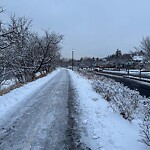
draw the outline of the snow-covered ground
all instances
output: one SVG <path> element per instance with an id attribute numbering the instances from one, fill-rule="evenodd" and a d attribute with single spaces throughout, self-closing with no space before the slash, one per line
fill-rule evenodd
<path id="1" fill-rule="evenodd" d="M 32 95 L 40 89 L 51 79 L 59 72 L 59 68 L 58 70 L 54 71 L 50 74 L 45 77 L 41 78 L 37 80 L 27 84 L 19 88 L 13 90 L 9 92 L 9 93 L 2 96 L 0 96 L 0 118 L 1 120 L 7 117 L 6 116 L 6 115 L 11 113 L 11 111 L 14 111 L 19 104 L 25 101 L 26 101 L 26 99 Z M 10 83 L 12 83 L 11 81 Z"/>
<path id="2" fill-rule="evenodd" d="M 16 84 L 16 80 L 15 79 L 11 79 L 9 80 L 5 80 L 1 83 L 0 88 L 0 90 L 6 89 L 10 87 L 11 86 Z"/>
<path id="3" fill-rule="evenodd" d="M 17 79 L 13 78 L 12 79 L 6 80 L 3 81 L 0 86 L 0 90 L 3 90 L 8 88 L 11 87 L 11 86 L 16 84 L 17 83 Z M 37 77 L 41 75 L 40 71 L 39 73 L 38 71 L 35 75 Z M 43 73 L 47 73 L 45 72 L 44 72 Z"/>
<path id="4" fill-rule="evenodd" d="M 93 91 L 90 80 L 85 79 L 77 74 L 74 74 L 76 73 L 70 71 L 75 88 L 76 86 L 76 90 L 78 93 L 78 101 L 80 106 L 81 112 L 81 122 L 80 126 L 82 133 L 82 142 L 84 143 L 93 150 L 146 150 L 146 146 L 143 144 L 139 142 L 140 138 L 139 133 L 139 127 L 137 123 L 136 125 L 136 121 L 132 123 L 122 118 L 119 114 L 115 113 L 111 110 L 107 101 L 103 99 L 100 95 Z"/>
<path id="5" fill-rule="evenodd" d="M 102 96 L 97 93 L 93 90 L 91 85 L 91 81 L 84 78 L 74 72 L 69 71 L 74 86 L 76 90 L 78 96 L 77 100 L 79 104 L 80 113 L 80 117 L 81 121 L 79 125 L 81 133 L 81 141 L 87 145 L 87 146 L 93 150 L 148 150 L 145 145 L 139 142 L 140 138 L 139 133 L 139 127 L 136 121 L 130 122 L 124 119 L 118 114 L 113 112 L 109 106 L 106 100 L 103 99 Z M 0 120 L 4 119 L 7 115 L 15 110 L 19 105 L 25 101 L 32 95 L 40 89 L 61 70 L 56 70 L 47 76 L 25 85 L 12 91 L 11 92 L 0 97 Z"/>

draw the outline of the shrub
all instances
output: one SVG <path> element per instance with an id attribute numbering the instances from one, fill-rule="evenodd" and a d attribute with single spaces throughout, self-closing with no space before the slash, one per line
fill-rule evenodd
<path id="1" fill-rule="evenodd" d="M 143 121 L 139 124 L 140 126 L 140 134 L 141 138 L 140 142 L 144 143 L 148 146 L 150 146 L 150 99 L 144 97 L 140 95 L 138 91 L 131 90 L 127 87 L 122 84 L 111 79 L 103 76 L 98 76 L 94 75 L 91 73 L 85 73 L 84 71 L 84 76 L 86 75 L 87 78 L 92 80 L 92 85 L 94 89 L 96 92 L 101 94 L 103 98 L 109 102 L 110 106 L 114 111 L 119 112 L 122 116 L 124 118 L 129 120 L 130 121 L 134 119 L 136 116 L 139 120 L 140 119 Z"/>
<path id="2" fill-rule="evenodd" d="M 144 101 L 144 107 L 142 115 L 142 123 L 138 124 L 140 125 L 140 134 L 142 139 L 140 140 L 141 142 L 147 144 L 145 145 L 150 146 L 150 100 L 146 101 Z"/>
<path id="3" fill-rule="evenodd" d="M 123 118 L 127 119 L 131 121 L 133 119 L 134 113 L 136 110 L 138 106 L 139 99 L 141 99 L 141 97 L 137 91 L 130 90 L 129 88 L 124 86 L 120 83 L 108 78 L 101 76 L 97 77 L 95 77 L 92 83 L 94 89 L 103 96 L 103 98 L 110 102 L 110 104 L 111 108 L 115 111 L 118 111 L 123 117 Z"/>

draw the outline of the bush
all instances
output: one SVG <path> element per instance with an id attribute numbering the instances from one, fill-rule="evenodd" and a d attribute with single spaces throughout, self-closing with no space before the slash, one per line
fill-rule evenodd
<path id="1" fill-rule="evenodd" d="M 107 78 L 103 76 L 98 76 L 94 75 L 91 73 L 85 73 L 84 71 L 84 76 L 86 75 L 87 78 L 92 80 L 92 85 L 95 91 L 101 94 L 103 98 L 109 102 L 110 106 L 114 111 L 119 112 L 122 116 L 124 118 L 129 120 L 130 121 L 134 119 L 135 117 L 142 120 L 143 121 L 139 124 L 140 126 L 140 134 L 141 138 L 140 142 L 144 143 L 148 146 L 150 146 L 150 99 L 144 97 L 140 95 L 138 91 L 131 90 L 127 87 L 126 87 L 122 84 L 111 79 Z"/>
<path id="2" fill-rule="evenodd" d="M 149 101 L 144 101 L 144 106 L 143 111 L 144 109 L 142 116 L 142 123 L 138 124 L 140 125 L 140 134 L 142 139 L 140 140 L 141 142 L 147 144 L 145 145 L 150 146 L 150 101 L 148 100 Z"/>
<path id="3" fill-rule="evenodd" d="M 130 90 L 128 87 L 126 87 L 120 83 L 113 80 L 105 77 L 103 76 L 95 76 L 93 79 L 92 85 L 95 90 L 103 96 L 103 98 L 110 102 L 110 105 L 113 110 L 119 112 L 123 117 L 124 118 L 129 120 L 130 122 L 134 117 L 134 113 L 135 113 L 137 108 L 139 104 L 139 99 L 142 99 L 142 95 L 141 97 L 137 91 Z"/>

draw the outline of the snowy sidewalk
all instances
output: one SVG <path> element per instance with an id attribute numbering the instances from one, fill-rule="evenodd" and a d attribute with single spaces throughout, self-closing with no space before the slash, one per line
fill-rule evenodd
<path id="1" fill-rule="evenodd" d="M 39 79 L 30 83 L 26 84 L 19 88 L 13 90 L 6 94 L 2 96 L 0 96 L 0 120 L 1 120 L 0 124 L 2 123 L 3 119 L 5 119 L 7 115 L 8 113 L 8 115 L 15 111 L 17 107 L 23 103 L 27 101 L 26 100 L 31 96 L 35 94 L 34 93 L 41 89 L 44 85 L 56 75 L 60 70 L 59 69 L 54 71 L 50 74 L 49 74 L 45 77 Z"/>
<path id="2" fill-rule="evenodd" d="M 78 94 L 78 100 L 81 111 L 81 121 L 80 125 L 81 131 L 81 142 L 86 144 L 91 150 L 146 150 L 146 146 L 138 141 L 140 139 L 139 132 L 139 128 L 137 124 L 130 123 L 130 122 L 122 118 L 119 114 L 112 112 L 106 100 L 105 100 L 98 94 L 92 89 L 91 85 L 89 80 L 85 79 L 77 74 L 71 71 L 70 72 L 74 85 Z"/>
<path id="3" fill-rule="evenodd" d="M 32 92 L 28 92 L 27 96 L 24 101 L 21 101 L 15 106 L 20 105 L 18 109 L 12 106 L 13 110 L 15 111 L 10 113 L 11 117 L 8 117 L 8 115 L 3 115 L 6 117 L 7 121 L 3 123 L 0 127 L 0 150 L 58 150 L 67 150 L 69 145 L 67 142 L 68 140 L 67 132 L 68 124 L 68 102 L 69 80 L 69 74 L 65 69 L 61 69 L 61 71 L 57 73 L 56 71 L 44 78 L 40 79 L 36 81 L 31 84 L 27 84 Z M 36 88 L 34 92 L 32 88 Z M 11 92 L 14 93 L 15 90 Z M 16 98 L 16 95 L 13 96 Z"/>

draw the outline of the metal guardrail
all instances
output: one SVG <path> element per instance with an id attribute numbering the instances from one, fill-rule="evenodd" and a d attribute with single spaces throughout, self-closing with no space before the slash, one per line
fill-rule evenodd
<path id="1" fill-rule="evenodd" d="M 124 73 L 108 72 L 103 71 L 97 72 L 96 72 L 94 71 L 95 74 L 108 75 L 114 75 L 115 77 L 119 76 L 117 77 L 127 78 L 139 81 L 150 83 L 150 77 L 147 77 L 144 75 L 139 76 L 139 75 L 130 74 L 128 75 Z"/>

